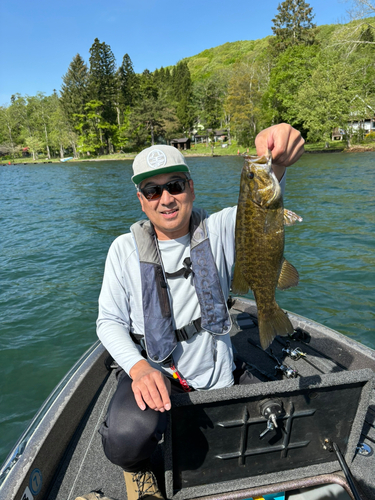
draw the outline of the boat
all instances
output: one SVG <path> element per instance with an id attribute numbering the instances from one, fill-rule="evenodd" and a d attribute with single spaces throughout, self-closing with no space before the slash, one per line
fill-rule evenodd
<path id="1" fill-rule="evenodd" d="M 69 161 L 73 159 L 73 157 L 67 157 L 69 158 L 64 158 L 60 159 L 61 162 L 65 162 Z"/>
<path id="2" fill-rule="evenodd" d="M 375 439 L 375 404 L 373 383 L 375 368 L 375 351 L 339 333 L 309 319 L 287 311 L 295 332 L 289 337 L 277 337 L 265 352 L 260 348 L 257 324 L 257 309 L 254 301 L 239 297 L 231 299 L 232 340 L 237 362 L 244 363 L 258 383 L 210 391 L 197 391 L 173 396 L 168 428 L 152 459 L 159 482 L 168 500 L 240 500 L 280 493 L 307 492 L 309 487 L 332 485 L 342 488 L 348 498 L 366 500 L 375 499 L 375 457 L 373 450 Z M 105 459 L 98 430 L 116 386 L 116 364 L 98 340 L 73 367 L 47 399 L 17 443 L 0 470 L 0 500 L 72 500 L 91 491 L 100 491 L 108 497 L 118 500 L 127 498 L 122 470 Z"/>

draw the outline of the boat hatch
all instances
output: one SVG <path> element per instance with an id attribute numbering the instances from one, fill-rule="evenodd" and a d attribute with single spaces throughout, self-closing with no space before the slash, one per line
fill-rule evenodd
<path id="1" fill-rule="evenodd" d="M 360 436 L 369 402 L 373 374 L 370 369 L 341 372 L 295 379 L 240 386 L 214 391 L 203 391 L 173 396 L 169 430 L 165 438 L 165 463 L 167 498 L 176 500 L 200 497 L 214 493 L 220 493 L 336 472 L 341 470 L 335 455 L 325 446 L 328 441 L 336 443 L 349 463 L 353 459 Z"/>

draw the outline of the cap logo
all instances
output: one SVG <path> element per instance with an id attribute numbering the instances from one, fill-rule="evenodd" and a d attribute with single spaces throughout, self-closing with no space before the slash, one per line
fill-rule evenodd
<path id="1" fill-rule="evenodd" d="M 163 167 L 167 162 L 167 160 L 166 156 L 164 152 L 158 149 L 154 149 L 148 154 L 147 159 L 147 164 L 148 164 L 150 168 L 155 169 Z"/>

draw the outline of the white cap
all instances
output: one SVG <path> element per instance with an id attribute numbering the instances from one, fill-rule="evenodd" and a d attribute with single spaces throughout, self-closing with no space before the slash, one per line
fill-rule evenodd
<path id="1" fill-rule="evenodd" d="M 135 158 L 133 162 L 133 170 L 134 174 L 132 177 L 133 182 L 137 185 L 145 179 L 159 174 L 173 172 L 190 172 L 185 160 L 185 158 L 178 149 L 172 146 L 164 145 L 155 145 L 141 151 Z"/>

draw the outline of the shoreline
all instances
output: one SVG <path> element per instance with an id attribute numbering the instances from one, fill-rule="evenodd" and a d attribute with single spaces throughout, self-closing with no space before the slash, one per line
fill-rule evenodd
<path id="1" fill-rule="evenodd" d="M 373 146 L 354 145 L 349 148 L 339 149 L 333 149 L 305 150 L 304 154 L 314 154 L 337 153 L 356 153 L 375 152 L 375 145 Z M 112 158 L 110 156 L 103 158 L 77 159 L 69 160 L 75 162 L 91 162 L 114 161 L 118 161 L 133 160 L 137 153 L 133 153 L 128 156 Z M 21 160 L 14 163 L 8 160 L 5 164 L 0 161 L 0 166 L 8 166 L 41 164 L 62 163 L 59 159 L 55 159 L 40 161 L 27 161 L 19 159 Z M 232 157 L 240 156 L 241 157 L 245 157 L 248 153 L 232 154 L 208 154 L 195 153 L 184 155 L 188 158 L 209 158 Z"/>

